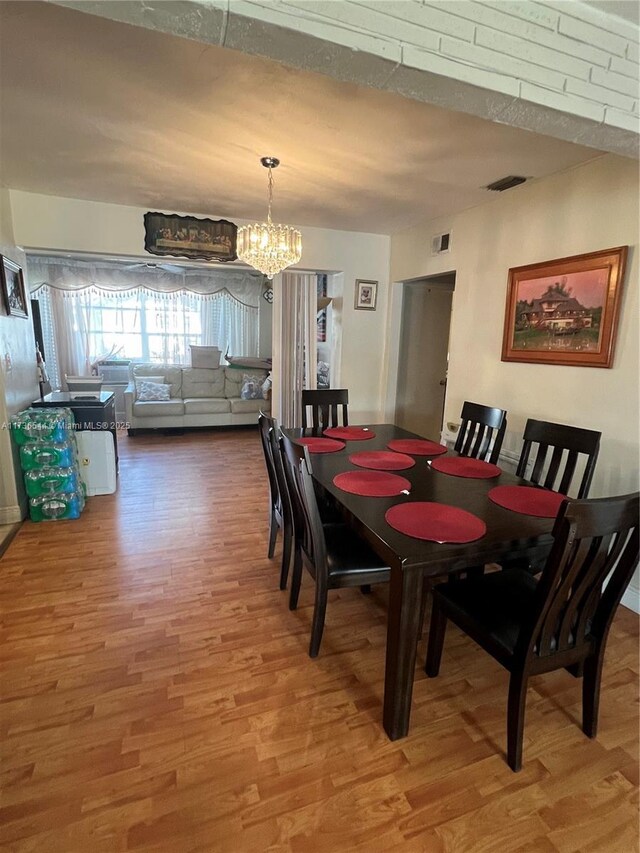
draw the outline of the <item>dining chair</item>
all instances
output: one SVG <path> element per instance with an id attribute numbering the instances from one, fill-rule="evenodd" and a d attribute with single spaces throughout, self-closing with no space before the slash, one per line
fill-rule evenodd
<path id="1" fill-rule="evenodd" d="M 273 558 L 278 529 L 284 527 L 284 521 L 282 513 L 282 503 L 269 436 L 269 430 L 277 427 L 276 420 L 261 411 L 258 417 L 259 430 L 267 472 L 269 485 L 269 532 L 268 559 Z"/>
<path id="2" fill-rule="evenodd" d="M 307 418 L 307 408 L 310 407 L 312 419 L 311 424 L 313 435 L 320 435 L 328 427 L 348 426 L 348 389 L 322 389 L 320 390 L 303 390 L 301 395 L 302 413 L 302 429 L 307 429 L 309 425 Z M 339 423 L 339 407 L 341 408 L 342 424 Z"/>
<path id="3" fill-rule="evenodd" d="M 507 762 L 514 772 L 521 769 L 527 683 L 530 677 L 565 667 L 575 674 L 582 673 L 583 731 L 592 739 L 597 733 L 600 689 L 605 647 L 614 614 L 638 564 L 639 544 L 639 492 L 631 495 L 591 500 L 564 500 L 554 526 L 552 549 L 539 580 L 524 570 L 498 572 L 435 587 L 425 670 L 428 676 L 436 677 L 439 671 L 447 620 L 451 620 L 509 671 L 507 726 Z"/>
<path id="4" fill-rule="evenodd" d="M 285 474 L 283 459 L 278 440 L 279 428 L 275 425 L 268 429 L 268 437 L 270 453 L 273 462 L 275 475 L 280 498 L 283 539 L 282 559 L 279 586 L 281 590 L 286 589 L 295 539 L 295 522 L 293 506 Z"/>
<path id="5" fill-rule="evenodd" d="M 515 474 L 547 489 L 554 489 L 564 495 L 568 495 L 580 456 L 584 456 L 585 466 L 576 497 L 587 498 L 599 452 L 601 432 L 560 424 L 530 419 L 526 422 L 523 438 L 523 445 L 517 469 Z M 527 475 L 527 469 L 531 452 L 537 444 L 537 450 L 531 472 Z M 548 451 L 552 450 L 551 458 L 547 461 Z"/>
<path id="6" fill-rule="evenodd" d="M 584 464 L 583 474 L 575 498 L 587 498 L 598 456 L 601 432 L 566 425 L 530 419 L 526 422 L 523 438 L 523 446 L 516 471 L 516 475 L 544 488 L 556 490 L 564 495 L 569 495 L 574 475 L 579 461 Z M 523 568 L 535 574 L 541 571 L 544 564 L 544 558 L 527 559 L 520 557 L 501 561 L 501 568 L 508 570 L 516 568 Z M 528 472 L 530 457 L 533 450 L 535 457 L 531 471 Z M 551 458 L 547 458 L 551 449 Z"/>
<path id="7" fill-rule="evenodd" d="M 307 448 L 290 440 L 287 436 L 281 434 L 280 441 L 285 461 L 285 471 L 292 501 L 298 507 L 293 511 L 297 521 L 295 555 L 292 576 L 289 607 L 293 611 L 297 606 L 303 567 L 307 568 L 315 582 L 315 600 L 309 651 L 309 656 L 314 658 L 318 655 L 323 633 L 329 589 L 358 586 L 362 588 L 375 583 L 388 582 L 391 570 L 347 525 L 340 523 L 323 524 L 318 507 Z"/>
<path id="8" fill-rule="evenodd" d="M 464 456 L 478 459 L 496 464 L 498 460 L 507 424 L 506 411 L 471 402 L 465 401 L 462 408 L 461 417 L 461 423 L 454 447 L 455 451 Z"/>

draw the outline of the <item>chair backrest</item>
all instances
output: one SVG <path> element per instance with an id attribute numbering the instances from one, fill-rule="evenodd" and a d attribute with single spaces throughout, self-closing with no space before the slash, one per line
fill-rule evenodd
<path id="1" fill-rule="evenodd" d="M 317 435 L 322 433 L 325 428 L 348 425 L 348 389 L 327 389 L 325 390 L 303 390 L 301 398 L 302 408 L 302 428 L 307 429 L 309 425 L 307 418 L 307 406 L 312 408 L 312 419 L 311 423 L 313 434 Z M 338 416 L 339 406 L 342 413 L 342 424 L 340 424 Z"/>
<path id="2" fill-rule="evenodd" d="M 296 534 L 300 536 L 299 540 L 307 560 L 308 567 L 318 582 L 318 567 L 324 570 L 319 573 L 324 577 L 326 573 L 326 547 L 321 519 L 314 488 L 309 457 L 307 448 L 290 440 L 287 436 L 281 435 L 280 440 L 285 462 L 285 471 L 293 503 L 294 499 L 298 501 Z"/>
<path id="3" fill-rule="evenodd" d="M 269 435 L 269 430 L 273 429 L 277 429 L 277 423 L 275 419 L 265 414 L 261 411 L 258 417 L 260 435 L 269 482 L 270 498 L 272 506 L 277 507 L 281 510 L 281 500 Z"/>
<path id="4" fill-rule="evenodd" d="M 601 647 L 606 640 L 613 616 L 638 564 L 640 492 L 618 497 L 590 500 L 565 500 L 555 521 L 553 546 L 537 587 L 535 604 L 530 623 L 520 634 L 516 653 L 545 657 L 554 654 L 571 654 L 588 644 Z"/>
<path id="5" fill-rule="evenodd" d="M 281 510 L 284 524 L 294 531 L 296 530 L 296 522 L 293 504 L 285 472 L 284 463 L 279 440 L 280 431 L 276 425 L 268 429 L 269 448 L 274 467 L 274 471 L 279 493 Z"/>
<path id="6" fill-rule="evenodd" d="M 517 476 L 526 478 L 531 482 L 559 492 L 568 495 L 580 453 L 586 456 L 585 468 L 577 494 L 577 498 L 587 498 L 598 456 L 601 433 L 571 426 L 530 419 L 526 423 L 523 439 L 524 443 L 516 472 Z M 538 448 L 531 473 L 527 476 L 526 471 L 533 444 L 537 444 Z M 547 462 L 549 448 L 553 449 L 551 459 Z M 565 450 L 566 457 L 562 466 Z"/>
<path id="7" fill-rule="evenodd" d="M 453 450 L 461 455 L 487 461 L 495 464 L 498 460 L 507 424 L 506 411 L 498 408 L 494 408 L 467 401 L 463 405 L 461 415 L 461 423 Z"/>

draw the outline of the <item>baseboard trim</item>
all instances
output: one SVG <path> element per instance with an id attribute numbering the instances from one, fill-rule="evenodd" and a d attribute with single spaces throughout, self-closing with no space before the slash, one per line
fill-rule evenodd
<path id="1" fill-rule="evenodd" d="M 0 558 L 4 554 L 15 537 L 21 526 L 21 523 L 12 524 L 7 530 L 5 525 L 5 529 L 3 534 L 0 534 Z"/>
<path id="2" fill-rule="evenodd" d="M 9 505 L 11 506 L 0 507 L 0 523 L 1 525 L 20 523 L 25 517 L 21 506 L 17 505 Z"/>
<path id="3" fill-rule="evenodd" d="M 625 592 L 620 603 L 635 613 L 640 614 L 640 589 L 634 586 L 630 585 Z"/>

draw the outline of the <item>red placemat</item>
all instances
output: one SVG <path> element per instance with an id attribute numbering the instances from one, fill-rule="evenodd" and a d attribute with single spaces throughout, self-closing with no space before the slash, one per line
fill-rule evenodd
<path id="1" fill-rule="evenodd" d="M 349 456 L 349 461 L 358 466 L 364 468 L 382 470 L 401 470 L 413 467 L 416 464 L 414 459 L 407 455 L 389 451 L 360 451 Z"/>
<path id="2" fill-rule="evenodd" d="M 339 488 L 350 493 L 365 496 L 385 497 L 398 495 L 411 488 L 410 482 L 405 478 L 398 475 L 380 471 L 347 471 L 334 476 L 333 483 Z"/>
<path id="3" fill-rule="evenodd" d="M 386 522 L 396 530 L 414 538 L 442 543 L 465 543 L 480 539 L 486 532 L 486 525 L 481 519 L 469 512 L 449 505 L 432 502 L 413 502 L 397 504 L 389 509 L 385 515 Z"/>
<path id="4" fill-rule="evenodd" d="M 327 453 L 336 452 L 344 448 L 345 446 L 344 442 L 318 437 L 306 437 L 297 439 L 297 442 L 306 446 L 307 446 L 310 453 Z"/>
<path id="5" fill-rule="evenodd" d="M 346 427 L 327 428 L 323 434 L 332 438 L 344 440 L 365 440 L 375 438 L 375 432 L 367 428 L 355 426 L 346 426 Z"/>
<path id="6" fill-rule="evenodd" d="M 480 460 L 460 456 L 462 457 L 447 457 L 434 460 L 431 464 L 431 468 L 441 472 L 455 476 L 466 478 L 488 479 L 501 475 L 501 469 L 496 465 Z"/>
<path id="7" fill-rule="evenodd" d="M 425 456 L 433 456 L 443 454 L 447 452 L 447 447 L 430 440 L 422 439 L 396 439 L 389 442 L 387 446 L 394 451 L 407 454 Z"/>
<path id="8" fill-rule="evenodd" d="M 549 518 L 555 518 L 562 503 L 566 496 L 547 489 L 530 486 L 497 486 L 488 493 L 488 497 L 495 503 L 507 509 L 523 514 Z"/>

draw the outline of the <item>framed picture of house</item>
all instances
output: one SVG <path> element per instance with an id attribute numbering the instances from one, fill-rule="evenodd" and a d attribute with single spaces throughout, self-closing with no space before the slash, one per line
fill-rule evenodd
<path id="1" fill-rule="evenodd" d="M 507 298 L 503 336 L 502 361 L 509 361 L 610 368 L 612 364 L 623 280 L 628 246 L 624 246 L 586 254 L 509 269 Z"/>
<path id="2" fill-rule="evenodd" d="M 378 281 L 356 280 L 355 295 L 355 308 L 363 310 L 376 310 Z"/>
<path id="3" fill-rule="evenodd" d="M 156 212 L 149 212 L 144 215 L 145 241 L 145 250 L 155 255 L 179 257 L 227 262 L 236 260 L 237 225 L 227 220 L 216 220 Z"/>
<path id="4" fill-rule="evenodd" d="M 20 266 L 4 256 L 0 255 L 0 280 L 2 291 L 2 298 L 7 314 L 10 315 L 28 318 L 27 301 L 23 273 Z"/>

